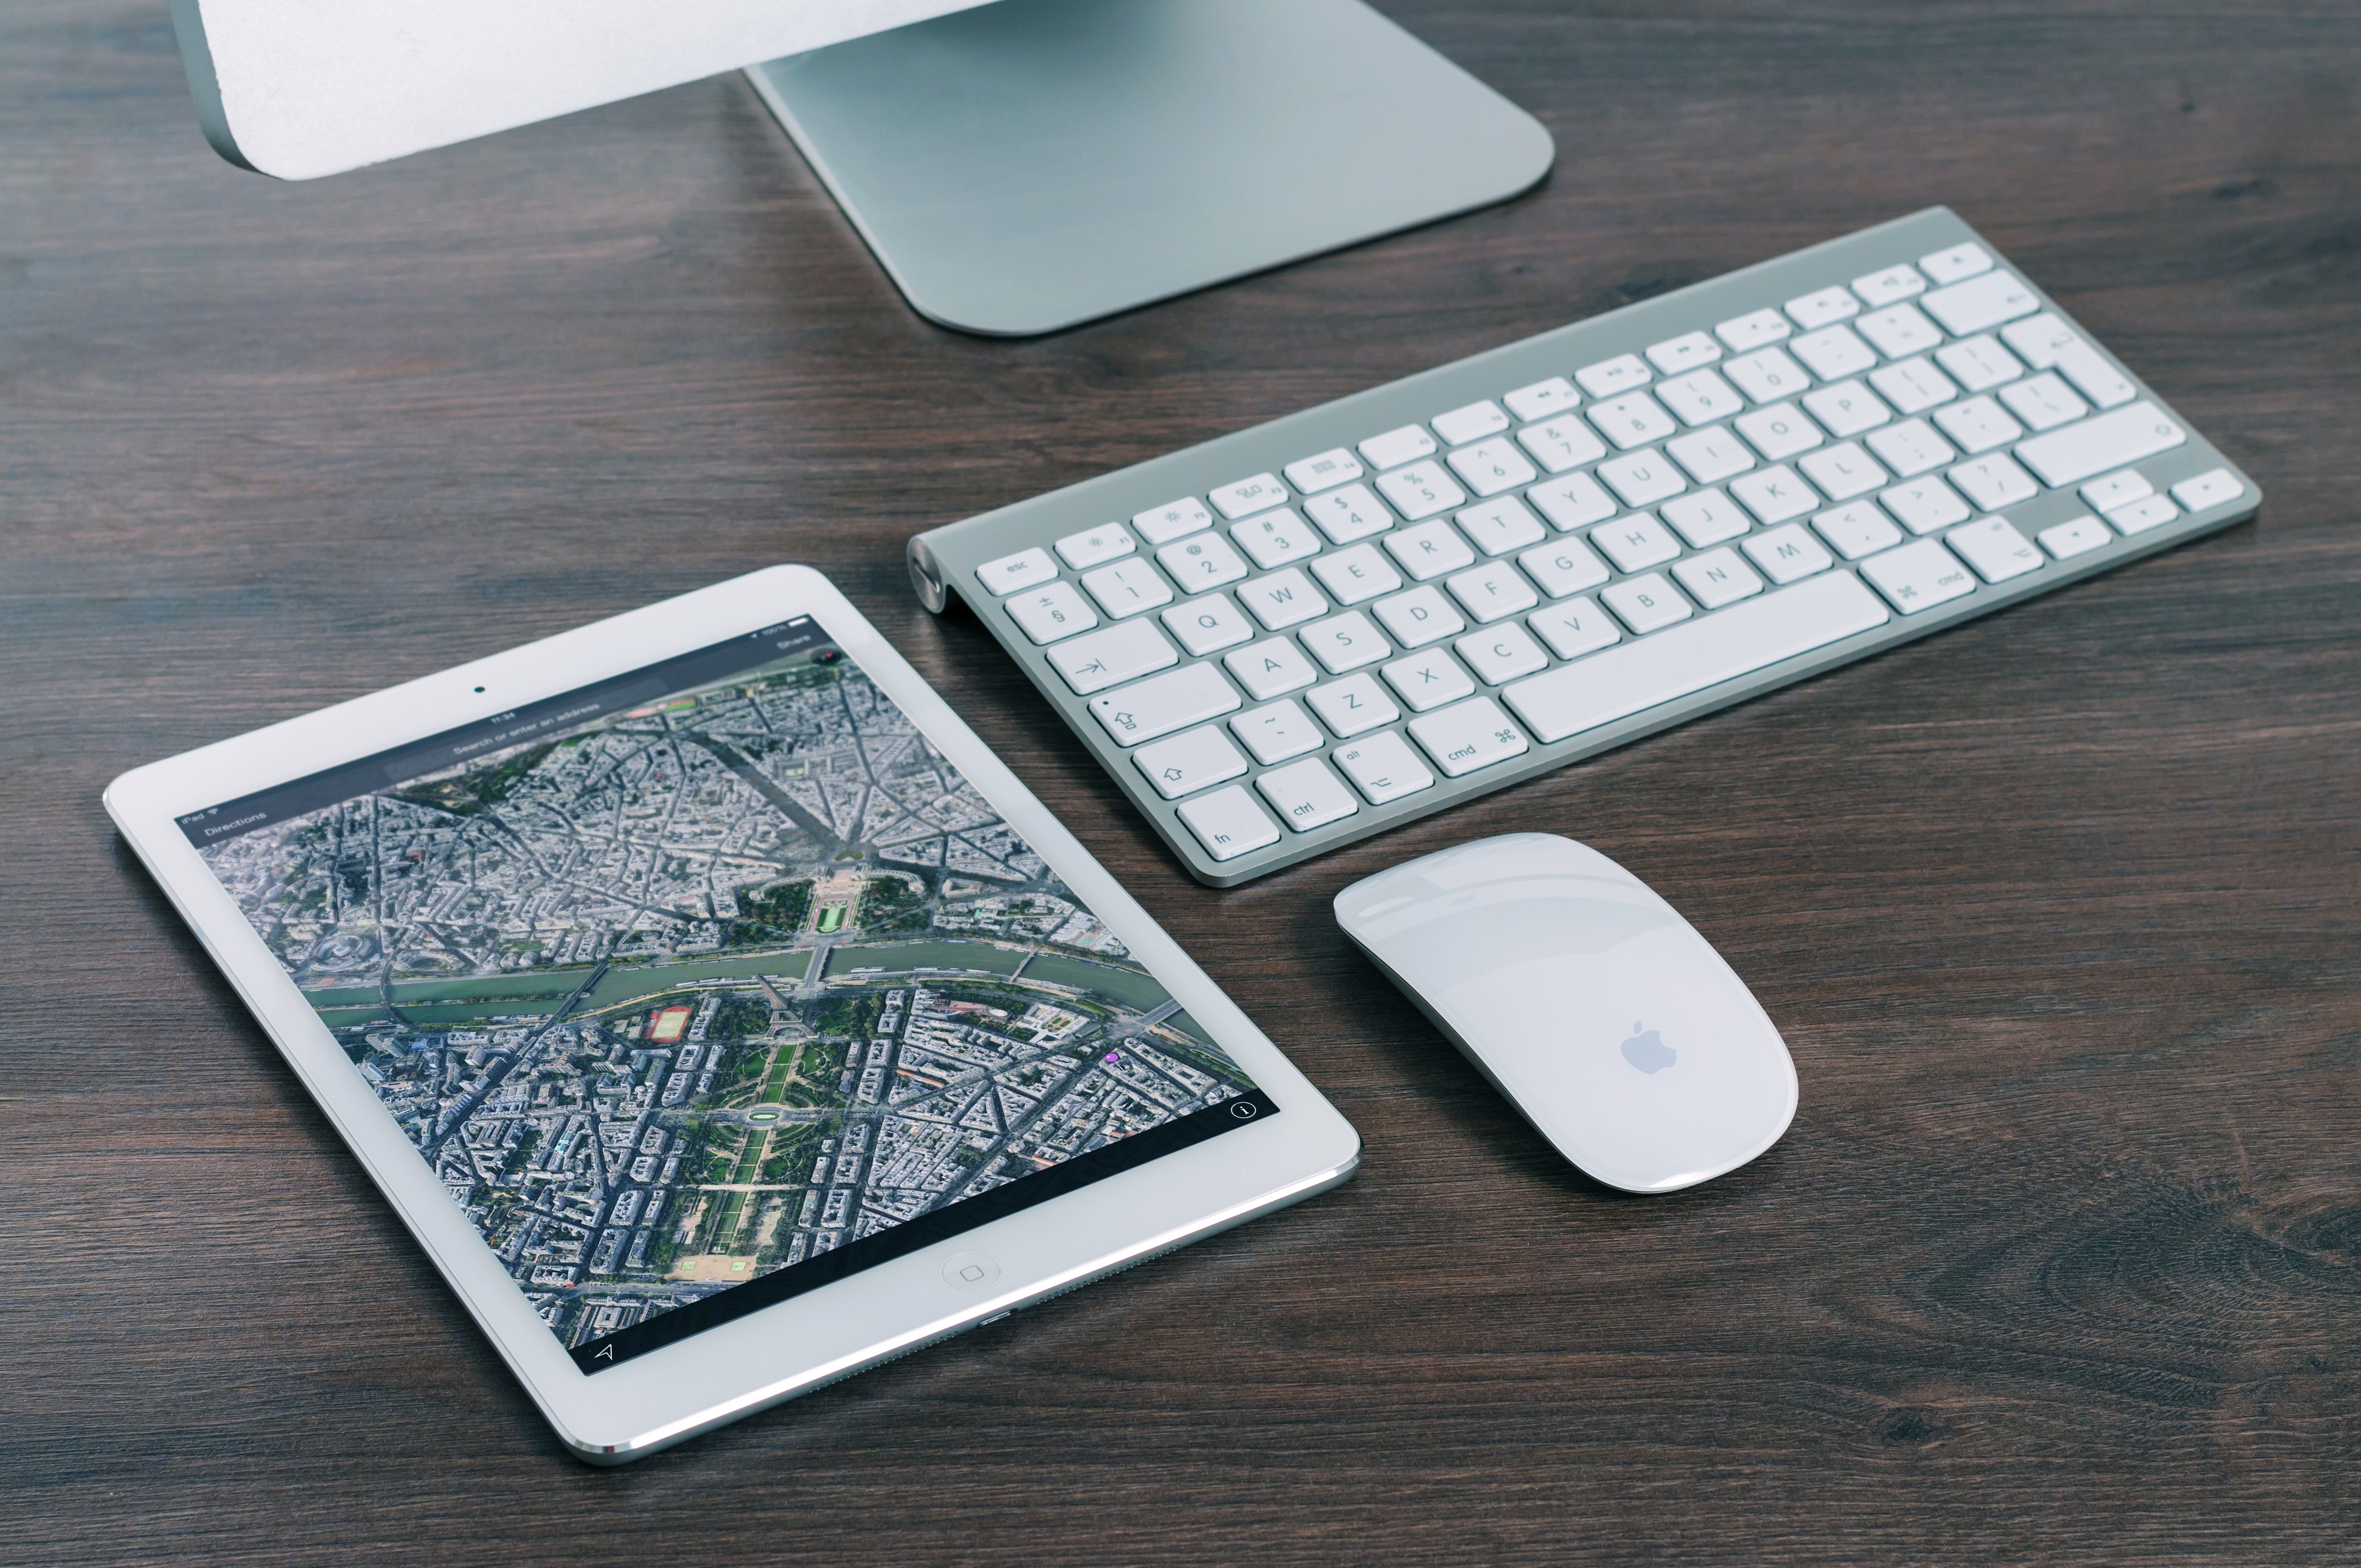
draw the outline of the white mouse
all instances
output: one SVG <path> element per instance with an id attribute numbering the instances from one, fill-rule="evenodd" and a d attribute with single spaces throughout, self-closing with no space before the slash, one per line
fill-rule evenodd
<path id="1" fill-rule="evenodd" d="M 1440 851 L 1357 882 L 1336 895 L 1338 924 L 1564 1157 L 1600 1183 L 1636 1193 L 1671 1192 L 1723 1174 L 1762 1155 L 1786 1131 L 1798 1103 L 1798 1077 L 1779 1033 L 1729 963 L 1665 901 L 1606 856 L 1562 836 L 1512 833 Z"/>

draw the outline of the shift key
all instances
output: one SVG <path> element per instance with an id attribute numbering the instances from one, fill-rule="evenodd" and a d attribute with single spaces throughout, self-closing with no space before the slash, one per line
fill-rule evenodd
<path id="1" fill-rule="evenodd" d="M 2063 488 L 2183 444 L 2187 433 L 2152 402 L 2144 400 L 2024 442 L 2015 448 L 2015 455 L 2053 488 Z"/>
<path id="2" fill-rule="evenodd" d="M 1213 663 L 1191 665 L 1093 698 L 1088 706 L 1108 733 L 1122 746 L 1134 745 L 1235 710 L 1242 705 L 1242 699 Z"/>

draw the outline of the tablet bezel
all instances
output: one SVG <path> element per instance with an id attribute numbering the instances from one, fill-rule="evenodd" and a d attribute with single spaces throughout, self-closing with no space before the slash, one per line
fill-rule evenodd
<path id="1" fill-rule="evenodd" d="M 126 773 L 104 792 L 109 814 L 569 1449 L 592 1463 L 623 1463 L 1078 1284 L 1298 1200 L 1345 1179 L 1357 1164 L 1360 1140 L 1349 1124 L 826 579 L 807 566 L 778 566 L 749 575 Z M 592 1375 L 577 1366 L 182 833 L 179 817 L 809 613 L 1279 1107 L 1282 1112 Z M 951 1284 L 945 1265 L 961 1253 L 984 1253 L 1000 1272 L 979 1291 Z"/>

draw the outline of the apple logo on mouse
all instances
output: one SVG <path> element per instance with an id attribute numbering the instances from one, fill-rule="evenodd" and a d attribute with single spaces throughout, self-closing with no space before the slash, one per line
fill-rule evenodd
<path id="1" fill-rule="evenodd" d="M 1642 1030 L 1642 1023 L 1635 1021 L 1632 1036 L 1622 1043 L 1621 1054 L 1631 1066 L 1644 1073 L 1653 1074 L 1674 1064 L 1677 1058 L 1676 1051 L 1664 1044 L 1657 1030 Z"/>

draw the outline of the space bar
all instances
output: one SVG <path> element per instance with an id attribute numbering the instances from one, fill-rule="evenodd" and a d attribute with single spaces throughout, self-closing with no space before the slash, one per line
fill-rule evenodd
<path id="1" fill-rule="evenodd" d="M 1737 677 L 1889 621 L 1886 607 L 1850 572 L 1835 571 L 1532 677 L 1505 688 L 1505 700 L 1546 744 Z"/>

